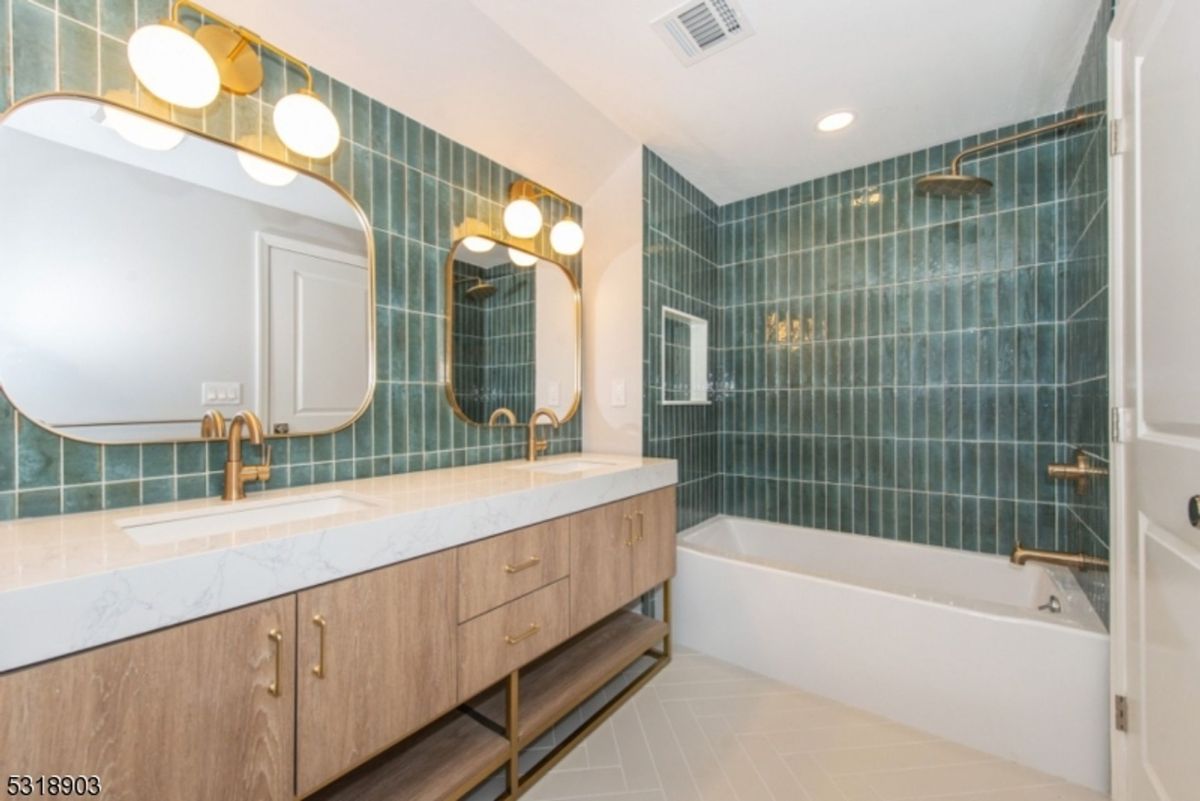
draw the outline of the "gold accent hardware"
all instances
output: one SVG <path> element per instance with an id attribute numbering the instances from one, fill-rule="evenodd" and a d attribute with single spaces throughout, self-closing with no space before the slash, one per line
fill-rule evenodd
<path id="1" fill-rule="evenodd" d="M 282 656 L 282 646 L 283 636 L 282 632 L 277 629 L 272 629 L 268 635 L 269 639 L 274 643 L 275 674 L 274 680 L 268 687 L 268 691 L 272 696 L 277 697 L 281 696 Z"/>
<path id="2" fill-rule="evenodd" d="M 1081 496 L 1087 494 L 1090 488 L 1090 482 L 1093 477 L 1108 476 L 1108 468 L 1093 464 L 1092 459 L 1081 449 L 1077 449 L 1074 454 L 1074 463 L 1052 463 L 1047 466 L 1047 474 L 1049 478 L 1055 480 L 1074 481 L 1076 494 Z"/>
<path id="3" fill-rule="evenodd" d="M 227 434 L 226 421 L 223 415 L 220 411 L 214 409 L 206 411 L 201 422 L 201 439 L 211 439 L 224 438 Z"/>
<path id="4" fill-rule="evenodd" d="M 528 423 L 528 444 L 527 461 L 533 462 L 537 460 L 538 454 L 547 450 L 549 446 L 548 440 L 538 440 L 537 435 L 537 424 L 540 417 L 547 417 L 556 431 L 560 425 L 560 420 L 553 410 L 543 407 L 535 410 Z"/>
<path id="5" fill-rule="evenodd" d="M 325 659 L 326 631 L 327 625 L 325 620 L 322 615 L 318 614 L 313 616 L 312 621 L 319 629 L 319 655 L 318 662 L 312 669 L 312 673 L 319 679 L 325 678 Z"/>
<path id="6" fill-rule="evenodd" d="M 534 635 L 540 631 L 541 626 L 532 622 L 527 630 L 517 635 L 505 635 L 505 642 L 510 645 L 514 645 Z"/>
<path id="7" fill-rule="evenodd" d="M 261 422 L 253 412 L 247 410 L 238 413 L 230 423 L 227 442 L 228 452 L 224 470 L 225 483 L 222 498 L 227 501 L 233 501 L 245 498 L 245 483 L 252 481 L 269 481 L 271 473 L 271 446 L 265 447 L 265 461 L 259 465 L 244 465 L 242 459 L 242 432 L 243 426 L 249 429 L 249 438 L 252 444 L 263 446 L 264 438 Z"/>
<path id="8" fill-rule="evenodd" d="M 636 513 L 638 521 L 638 526 L 636 539 L 633 541 L 638 542 L 644 539 L 645 515 L 643 511 L 639 510 Z"/>
<path id="9" fill-rule="evenodd" d="M 624 544 L 628 547 L 632 547 L 635 541 L 634 534 L 633 517 L 627 514 L 623 516 L 623 521 L 627 526 L 627 533 Z"/>
<path id="10" fill-rule="evenodd" d="M 1105 559 L 1081 553 L 1063 553 L 1054 551 L 1026 548 L 1016 542 L 1010 556 L 1010 561 L 1016 565 L 1023 565 L 1029 561 L 1035 561 L 1085 570 L 1093 569 L 1098 570 L 1108 570 L 1109 562 Z"/>
<path id="11" fill-rule="evenodd" d="M 517 419 L 514 412 L 506 407 L 500 407 L 493 412 L 489 418 L 488 423 L 489 426 L 496 426 L 501 418 L 507 419 L 509 425 L 517 426 Z"/>
<path id="12" fill-rule="evenodd" d="M 540 556 L 530 556 L 527 560 L 515 565 L 511 564 L 505 564 L 504 571 L 509 574 L 514 574 L 536 566 L 541 562 Z"/>
<path id="13" fill-rule="evenodd" d="M 480 220 L 469 218 L 454 229 L 455 240 L 452 244 L 445 263 L 446 330 L 444 358 L 445 362 L 443 388 L 448 401 L 456 417 L 466 423 L 477 426 L 487 425 L 481 421 L 473 419 L 465 412 L 459 402 L 455 385 L 454 327 L 456 318 L 454 283 L 455 255 L 463 240 L 469 236 L 488 239 L 502 246 L 511 246 L 526 250 L 530 247 L 492 234 L 490 226 Z M 560 416 L 560 422 L 565 423 L 573 419 L 582 405 L 582 302 L 580 286 L 576 276 L 572 270 L 557 261 L 541 258 L 543 264 L 556 266 L 565 275 L 570 285 L 574 310 L 575 332 L 574 392 L 569 409 Z M 374 350 L 370 364 L 374 365 Z"/>

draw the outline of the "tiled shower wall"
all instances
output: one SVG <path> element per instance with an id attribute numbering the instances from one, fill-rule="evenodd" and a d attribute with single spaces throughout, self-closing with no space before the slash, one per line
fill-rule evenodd
<path id="1" fill-rule="evenodd" d="M 1066 321 L 1066 367 L 1063 418 L 1065 429 L 1065 446 L 1062 458 L 1069 461 L 1075 448 L 1081 448 L 1105 465 L 1108 461 L 1108 266 L 1107 139 L 1105 126 L 1096 126 L 1064 155 L 1065 206 L 1063 220 L 1066 277 L 1064 317 Z M 1071 550 L 1107 557 L 1109 549 L 1109 507 L 1108 480 L 1094 481 L 1090 493 L 1081 497 L 1067 484 L 1059 488 L 1066 542 Z M 1070 104 L 1100 111 L 1106 107 L 1106 36 L 1113 12 L 1106 1 L 1099 11 L 1070 95 Z M 1091 571 L 1080 574 L 1081 583 L 1102 615 L 1107 618 L 1107 574 Z"/>
<path id="2" fill-rule="evenodd" d="M 499 234 L 502 205 L 515 173 L 326 75 L 317 72 L 315 90 L 332 105 L 342 127 L 343 143 L 331 162 L 293 162 L 326 175 L 351 191 L 370 219 L 376 249 L 377 383 L 371 407 L 353 426 L 335 434 L 277 440 L 271 489 L 520 457 L 524 443 L 519 429 L 490 429 L 464 424 L 452 414 L 441 385 L 444 362 L 444 266 L 455 227 L 467 217 L 483 219 Z M 65 440 L 24 418 L 0 393 L 0 519 L 109 508 L 218 494 L 224 457 L 224 444 L 185 443 L 102 447 Z M 0 110 L 37 93 L 66 91 L 98 95 L 137 89 L 125 56 L 125 42 L 136 26 L 168 16 L 168 0 L 4 0 L 0 0 Z M 266 83 L 255 95 L 235 98 L 227 94 L 203 112 L 174 115 L 179 123 L 229 141 L 270 131 L 273 102 L 301 86 L 299 73 L 265 56 Z M 582 421 L 578 416 L 551 437 L 554 453 L 580 450 Z M 549 257 L 548 236 L 543 231 L 532 250 Z M 579 276 L 580 260 L 574 256 L 564 261 Z M 142 95 L 138 101 L 157 112 L 153 99 Z"/>

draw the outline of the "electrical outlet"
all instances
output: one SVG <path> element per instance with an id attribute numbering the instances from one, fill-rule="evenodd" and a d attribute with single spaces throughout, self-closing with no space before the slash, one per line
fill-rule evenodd
<path id="1" fill-rule="evenodd" d="M 618 379 L 612 381 L 611 390 L 611 406 L 618 408 L 625 407 L 627 403 L 626 394 L 626 385 L 624 379 Z"/>

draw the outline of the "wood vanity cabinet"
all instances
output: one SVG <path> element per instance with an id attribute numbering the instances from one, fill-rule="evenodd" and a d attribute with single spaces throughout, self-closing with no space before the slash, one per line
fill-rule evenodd
<path id="1" fill-rule="evenodd" d="M 676 505 L 675 488 L 670 487 L 579 513 L 571 517 L 571 632 L 579 632 L 673 575 L 675 568 Z"/>
<path id="2" fill-rule="evenodd" d="M 303 591 L 297 595 L 298 647 L 296 789 L 302 797 L 378 753 L 452 708 L 456 704 L 457 575 L 455 550 L 448 550 Z"/>
<path id="3" fill-rule="evenodd" d="M 0 773 L 6 782 L 10 775 L 47 776 L 98 776 L 105 800 L 116 801 L 234 799 L 260 801 L 293 798 L 295 598 L 289 595 L 0 676 Z"/>

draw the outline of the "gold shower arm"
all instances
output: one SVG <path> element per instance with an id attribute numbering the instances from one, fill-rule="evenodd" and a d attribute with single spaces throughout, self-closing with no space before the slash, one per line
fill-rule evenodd
<path id="1" fill-rule="evenodd" d="M 1064 128 L 1078 125 L 1103 116 L 1105 112 L 1080 112 L 1073 117 L 1053 123 L 1047 124 L 1031 130 L 1014 134 L 971 147 L 965 149 L 955 156 L 951 163 L 950 174 L 956 176 L 961 175 L 961 164 L 964 159 L 972 157 L 982 152 L 993 149 Z"/>

